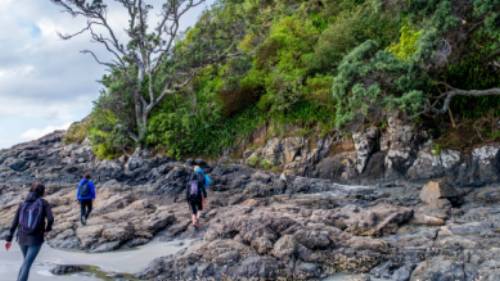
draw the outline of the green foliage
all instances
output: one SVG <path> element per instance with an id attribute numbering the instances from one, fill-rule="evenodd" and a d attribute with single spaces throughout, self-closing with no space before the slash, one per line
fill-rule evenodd
<path id="1" fill-rule="evenodd" d="M 75 143 L 82 143 L 87 136 L 89 132 L 91 124 L 91 117 L 87 117 L 82 120 L 83 121 L 73 123 L 68 129 L 65 135 L 64 136 L 64 141 L 66 144 Z"/>
<path id="2" fill-rule="evenodd" d="M 499 86 L 498 71 L 488 61 L 500 47 L 498 0 L 471 1 L 431 0 L 384 1 L 376 0 L 221 0 L 202 16 L 197 24 L 188 30 L 183 39 L 177 42 L 172 58 L 155 76 L 155 90 L 161 89 L 167 77 L 196 69 L 197 75 L 186 89 L 170 96 L 151 114 L 145 146 L 157 149 L 177 158 L 195 155 L 218 156 L 229 148 L 237 146 L 265 123 L 273 127 L 276 134 L 291 134 L 289 128 L 294 127 L 294 134 L 326 134 L 336 130 L 344 130 L 352 123 L 367 123 L 384 124 L 387 112 L 401 111 L 412 117 L 420 117 L 425 105 L 437 102 L 442 90 L 439 81 L 444 81 L 458 88 L 469 89 L 481 89 Z M 123 73 L 113 73 L 102 80 L 107 89 L 96 102 L 89 130 L 94 148 L 101 158 L 115 157 L 137 144 L 129 137 L 129 128 L 135 128 L 134 113 L 129 86 L 124 81 Z M 498 116 L 499 98 L 493 97 L 476 99 L 458 97 L 452 101 L 452 110 L 456 117 L 475 119 L 494 112 Z M 248 159 L 249 164 L 261 167 L 269 166 L 260 159 Z M 83 129 L 74 129 L 71 139 L 79 139 Z M 211 60 L 212 54 L 223 54 L 223 59 Z M 495 135 L 488 131 L 481 135 Z"/>
<path id="3" fill-rule="evenodd" d="M 112 159 L 124 153 L 127 148 L 131 147 L 132 144 L 130 139 L 126 136 L 126 128 L 120 125 L 116 116 L 112 111 L 99 109 L 93 111 L 93 116 L 89 133 L 89 137 L 95 154 L 99 159 Z"/>
<path id="4" fill-rule="evenodd" d="M 244 138 L 249 136 L 263 121 L 262 117 L 256 116 L 254 108 L 249 108 L 245 112 L 222 123 L 222 118 L 216 111 L 208 109 L 194 113 L 184 108 L 170 113 L 164 112 L 156 115 L 151 119 L 147 141 L 149 145 L 164 148 L 167 154 L 172 157 L 179 158 L 183 156 L 199 154 L 207 156 L 213 155 L 217 155 L 223 152 L 224 148 L 231 147 L 238 138 Z"/>
<path id="5" fill-rule="evenodd" d="M 421 30 L 417 30 L 411 27 L 407 24 L 404 24 L 401 28 L 401 33 L 400 38 L 398 43 L 392 44 L 388 47 L 388 51 L 394 55 L 398 58 L 402 60 L 408 60 L 416 53 L 417 47 L 418 42 L 422 35 L 423 31 Z"/>
<path id="6" fill-rule="evenodd" d="M 422 108 L 422 92 L 418 90 L 425 81 L 425 77 L 411 65 L 397 59 L 389 53 L 383 50 L 379 50 L 378 44 L 372 41 L 367 41 L 357 47 L 343 59 L 338 68 L 337 75 L 334 79 L 332 90 L 336 105 L 336 125 L 340 127 L 352 121 L 364 122 L 367 118 L 374 122 L 379 122 L 385 109 L 395 109 L 404 111 L 410 115 L 417 113 Z"/>
<path id="7" fill-rule="evenodd" d="M 315 54 L 314 58 L 311 62 L 311 68 L 321 70 L 330 70 L 339 64 L 343 57 L 355 47 L 367 40 L 372 40 L 376 42 L 381 46 L 385 46 L 391 42 L 397 33 L 399 22 L 399 16 L 394 13 L 385 13 L 374 10 L 371 5 L 366 4 L 356 6 L 352 9 L 345 10 L 335 17 L 334 21 L 322 33 L 315 48 Z"/>

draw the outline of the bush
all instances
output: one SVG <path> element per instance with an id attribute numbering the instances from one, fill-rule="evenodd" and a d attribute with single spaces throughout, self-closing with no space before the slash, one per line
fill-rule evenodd
<path id="1" fill-rule="evenodd" d="M 337 16 L 332 24 L 322 32 L 315 47 L 315 57 L 310 63 L 311 69 L 318 71 L 328 71 L 338 66 L 344 56 L 349 53 L 352 49 L 367 40 L 374 40 L 380 47 L 389 44 L 397 33 L 399 24 L 399 17 L 393 14 L 380 12 L 366 4 L 364 5 L 359 5 L 352 9 L 345 10 Z"/>
<path id="2" fill-rule="evenodd" d="M 417 30 L 413 28 L 407 24 L 404 24 L 401 28 L 401 34 L 398 43 L 392 44 L 388 47 L 388 51 L 394 55 L 398 58 L 402 60 L 408 60 L 414 55 L 417 50 L 417 44 L 423 33 L 423 30 Z"/>
<path id="3" fill-rule="evenodd" d="M 108 110 L 94 110 L 89 132 L 89 136 L 93 149 L 95 155 L 100 159 L 113 159 L 125 153 L 129 148 L 133 147 L 133 143 L 127 134 L 127 129 L 120 124 L 115 114 Z"/>
<path id="4" fill-rule="evenodd" d="M 412 115 L 417 113 L 421 110 L 423 103 L 423 95 L 420 89 L 424 87 L 426 80 L 419 70 L 412 65 L 398 60 L 391 54 L 385 51 L 379 50 L 378 44 L 372 41 L 366 41 L 355 49 L 343 59 L 337 70 L 337 74 L 334 79 L 332 90 L 336 108 L 335 121 L 338 128 L 352 121 L 358 121 L 363 122 L 369 120 L 373 123 L 379 122 L 384 116 L 384 109 L 393 110 L 400 110 Z"/>
<path id="5" fill-rule="evenodd" d="M 92 123 L 91 116 L 86 116 L 83 120 L 78 122 L 74 122 L 68 129 L 64 136 L 64 143 L 68 144 L 73 143 L 81 143 L 84 141 L 88 134 Z"/>

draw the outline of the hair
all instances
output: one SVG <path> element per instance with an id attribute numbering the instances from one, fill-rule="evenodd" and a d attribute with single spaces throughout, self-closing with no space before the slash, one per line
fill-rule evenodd
<path id="1" fill-rule="evenodd" d="M 42 183 L 38 182 L 34 182 L 31 187 L 30 192 L 34 192 L 38 197 L 43 197 L 45 193 L 45 187 Z"/>
<path id="2" fill-rule="evenodd" d="M 91 174 L 88 172 L 84 174 L 84 178 L 87 179 L 91 179 Z"/>

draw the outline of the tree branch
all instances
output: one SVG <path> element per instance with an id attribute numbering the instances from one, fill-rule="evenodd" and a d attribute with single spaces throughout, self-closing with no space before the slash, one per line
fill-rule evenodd
<path id="1" fill-rule="evenodd" d="M 112 63 L 104 62 L 98 58 L 98 57 L 94 52 L 90 50 L 85 49 L 80 51 L 83 54 L 90 54 L 93 58 L 98 64 L 103 65 L 109 68 L 109 70 L 111 70 L 116 67 L 116 65 Z"/>
<path id="2" fill-rule="evenodd" d="M 455 96 L 482 97 L 480 96 L 491 96 L 500 95 L 500 88 L 493 88 L 481 90 L 471 89 L 473 90 L 466 90 L 455 88 L 444 82 L 440 82 L 439 84 L 446 86 L 448 90 L 441 95 L 438 99 L 444 97 L 443 103 L 440 109 L 438 109 L 434 106 L 430 109 L 434 112 L 440 114 L 447 113 L 452 100 Z"/>

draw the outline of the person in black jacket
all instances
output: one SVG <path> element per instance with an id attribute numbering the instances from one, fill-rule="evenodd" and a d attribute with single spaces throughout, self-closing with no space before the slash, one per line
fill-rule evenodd
<path id="1" fill-rule="evenodd" d="M 194 171 L 190 178 L 189 183 L 186 190 L 186 199 L 191 209 L 192 213 L 192 222 L 193 226 L 198 227 L 199 225 L 199 220 L 201 212 L 199 212 L 203 210 L 203 202 L 207 197 L 207 192 L 205 188 L 205 178 L 203 172 L 199 166 L 195 166 Z"/>
<path id="2" fill-rule="evenodd" d="M 42 199 L 45 192 L 45 186 L 40 183 L 34 183 L 25 201 L 19 206 L 11 226 L 9 235 L 6 239 L 5 247 L 7 251 L 11 248 L 14 235 L 17 228 L 17 239 L 23 255 L 24 260 L 19 272 L 17 281 L 27 281 L 31 267 L 41 248 L 44 241 L 45 233 L 51 230 L 54 220 L 50 205 L 46 200 Z M 40 208 L 39 216 L 37 215 L 36 223 L 32 224 L 33 228 L 27 233 L 23 225 L 23 214 L 28 208 L 35 204 L 39 204 Z M 29 216 L 30 223 L 32 218 Z"/>

